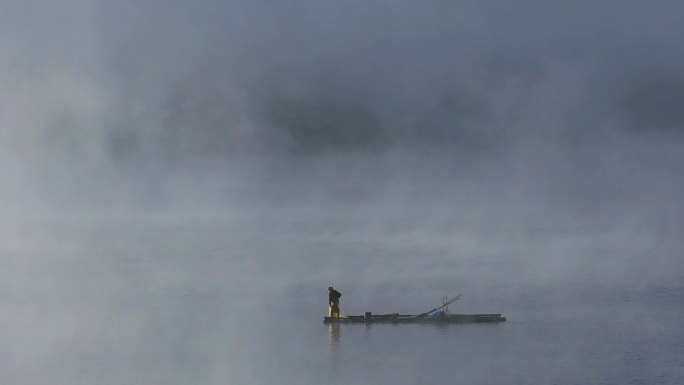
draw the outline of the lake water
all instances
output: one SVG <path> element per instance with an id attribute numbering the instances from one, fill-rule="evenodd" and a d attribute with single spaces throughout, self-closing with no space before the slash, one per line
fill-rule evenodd
<path id="1" fill-rule="evenodd" d="M 309 211 L 299 208 L 247 214 L 239 212 L 206 215 L 78 217 L 24 222 L 3 230 L 0 282 L 0 383 L 13 384 L 445 384 L 681 384 L 684 379 L 684 275 L 680 240 L 673 236 L 622 228 L 616 232 L 598 222 L 585 228 L 572 226 L 514 229 L 503 225 L 477 230 L 458 223 L 428 223 L 410 227 L 397 220 L 368 221 L 358 210 Z M 431 325 L 324 325 L 328 284 L 342 291 L 341 306 L 344 314 L 397 312 L 415 314 L 439 304 L 443 295 L 464 297 L 450 307 L 451 313 L 502 313 L 508 321 L 497 324 Z"/>

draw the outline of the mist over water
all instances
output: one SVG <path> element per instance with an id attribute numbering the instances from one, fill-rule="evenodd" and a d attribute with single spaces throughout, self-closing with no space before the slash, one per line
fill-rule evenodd
<path id="1" fill-rule="evenodd" d="M 120 384 L 427 383 L 502 384 L 680 383 L 684 375 L 684 338 L 679 321 L 684 314 L 684 182 L 684 100 L 682 4 L 676 1 L 597 3 L 593 2 L 407 1 L 180 2 L 78 1 L 39 3 L 0 0 L 0 201 L 0 379 L 11 384 Z M 327 285 L 342 291 L 342 313 L 420 313 L 438 304 L 443 295 L 465 294 L 450 310 L 454 313 L 502 313 L 509 321 L 494 325 L 323 325 Z"/>

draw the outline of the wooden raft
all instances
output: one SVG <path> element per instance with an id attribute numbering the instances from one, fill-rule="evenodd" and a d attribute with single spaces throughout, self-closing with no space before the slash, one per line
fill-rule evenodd
<path id="1" fill-rule="evenodd" d="M 373 314 L 370 312 L 366 312 L 365 315 L 351 316 L 347 316 L 338 318 L 328 317 L 324 317 L 324 323 L 382 323 L 481 323 L 502 322 L 507 319 L 499 314 L 445 314 L 436 316 L 408 315 L 404 315 L 396 313 L 388 314 Z"/>

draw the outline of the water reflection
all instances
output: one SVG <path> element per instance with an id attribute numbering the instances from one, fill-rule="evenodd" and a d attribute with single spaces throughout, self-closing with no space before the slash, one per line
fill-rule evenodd
<path id="1" fill-rule="evenodd" d="M 336 350 L 339 346 L 340 336 L 340 324 L 338 323 L 330 323 L 328 326 L 330 337 L 329 343 L 330 347 L 332 350 Z"/>

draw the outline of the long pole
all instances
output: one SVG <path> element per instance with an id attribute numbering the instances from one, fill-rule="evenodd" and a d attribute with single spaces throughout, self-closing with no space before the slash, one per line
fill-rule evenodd
<path id="1" fill-rule="evenodd" d="M 452 299 L 445 302 L 443 300 L 443 305 L 438 307 L 434 308 L 433 309 L 415 316 L 415 318 L 420 318 L 424 317 L 433 312 L 441 309 L 445 307 L 459 299 L 462 295 L 462 293 Z"/>

